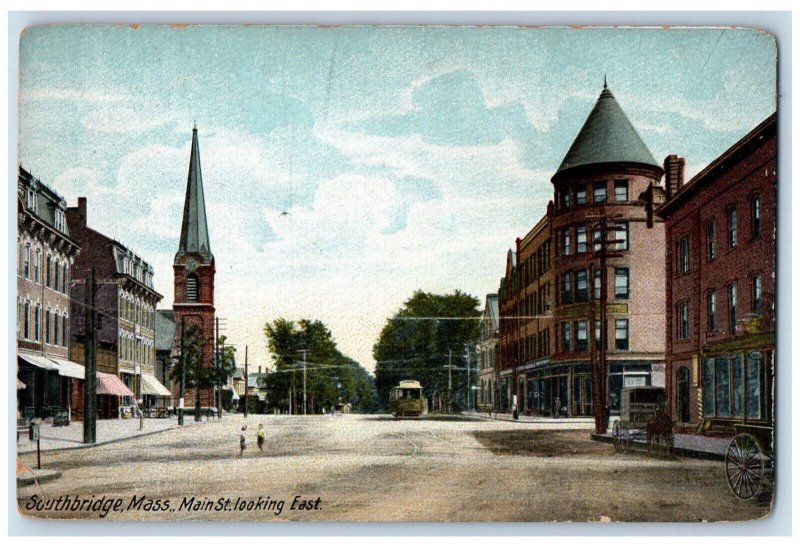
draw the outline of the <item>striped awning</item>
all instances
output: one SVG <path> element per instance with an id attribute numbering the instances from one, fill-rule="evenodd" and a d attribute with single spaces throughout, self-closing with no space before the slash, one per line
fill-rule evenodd
<path id="1" fill-rule="evenodd" d="M 171 392 L 162 384 L 158 380 L 154 375 L 143 373 L 141 377 L 142 383 L 142 390 L 143 394 L 160 396 L 171 397 Z"/>
<path id="2" fill-rule="evenodd" d="M 97 372 L 97 395 L 110 395 L 135 397 L 134 393 L 124 384 L 120 378 L 112 374 Z"/>

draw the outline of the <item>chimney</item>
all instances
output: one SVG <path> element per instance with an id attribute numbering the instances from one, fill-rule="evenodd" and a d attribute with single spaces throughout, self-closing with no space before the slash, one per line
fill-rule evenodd
<path id="1" fill-rule="evenodd" d="M 554 204 L 553 200 L 549 200 L 547 206 L 546 213 L 547 217 L 551 217 L 552 218 L 554 214 Z"/>
<path id="2" fill-rule="evenodd" d="M 674 154 L 666 157 L 664 161 L 665 181 L 666 197 L 669 199 L 676 194 L 679 189 L 684 185 L 685 159 Z"/>

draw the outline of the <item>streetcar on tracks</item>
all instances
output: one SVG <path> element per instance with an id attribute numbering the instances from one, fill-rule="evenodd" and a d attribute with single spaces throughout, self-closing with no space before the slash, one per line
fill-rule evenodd
<path id="1" fill-rule="evenodd" d="M 420 383 L 415 380 L 402 380 L 398 385 L 391 389 L 390 396 L 390 406 L 392 415 L 396 418 L 415 416 L 421 416 L 427 412 L 427 401 L 423 395 L 423 389 Z"/>

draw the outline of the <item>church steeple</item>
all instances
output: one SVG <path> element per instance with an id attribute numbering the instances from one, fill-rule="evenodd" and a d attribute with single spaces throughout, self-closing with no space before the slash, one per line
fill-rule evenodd
<path id="1" fill-rule="evenodd" d="M 194 253 L 201 255 L 207 263 L 214 257 L 211 252 L 205 207 L 197 129 L 195 125 L 193 129 L 191 151 L 181 232 L 179 248 L 175 258 L 176 264 L 185 254 Z"/>

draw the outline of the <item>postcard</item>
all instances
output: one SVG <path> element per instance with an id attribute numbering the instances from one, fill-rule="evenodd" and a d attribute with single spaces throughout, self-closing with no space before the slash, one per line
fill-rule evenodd
<path id="1" fill-rule="evenodd" d="M 727 522 L 760 519 L 773 510 L 776 360 L 777 42 L 757 28 L 380 26 L 53 25 L 28 27 L 20 37 L 16 276 L 17 504 L 25 518 L 121 521 L 318 521 Z"/>

